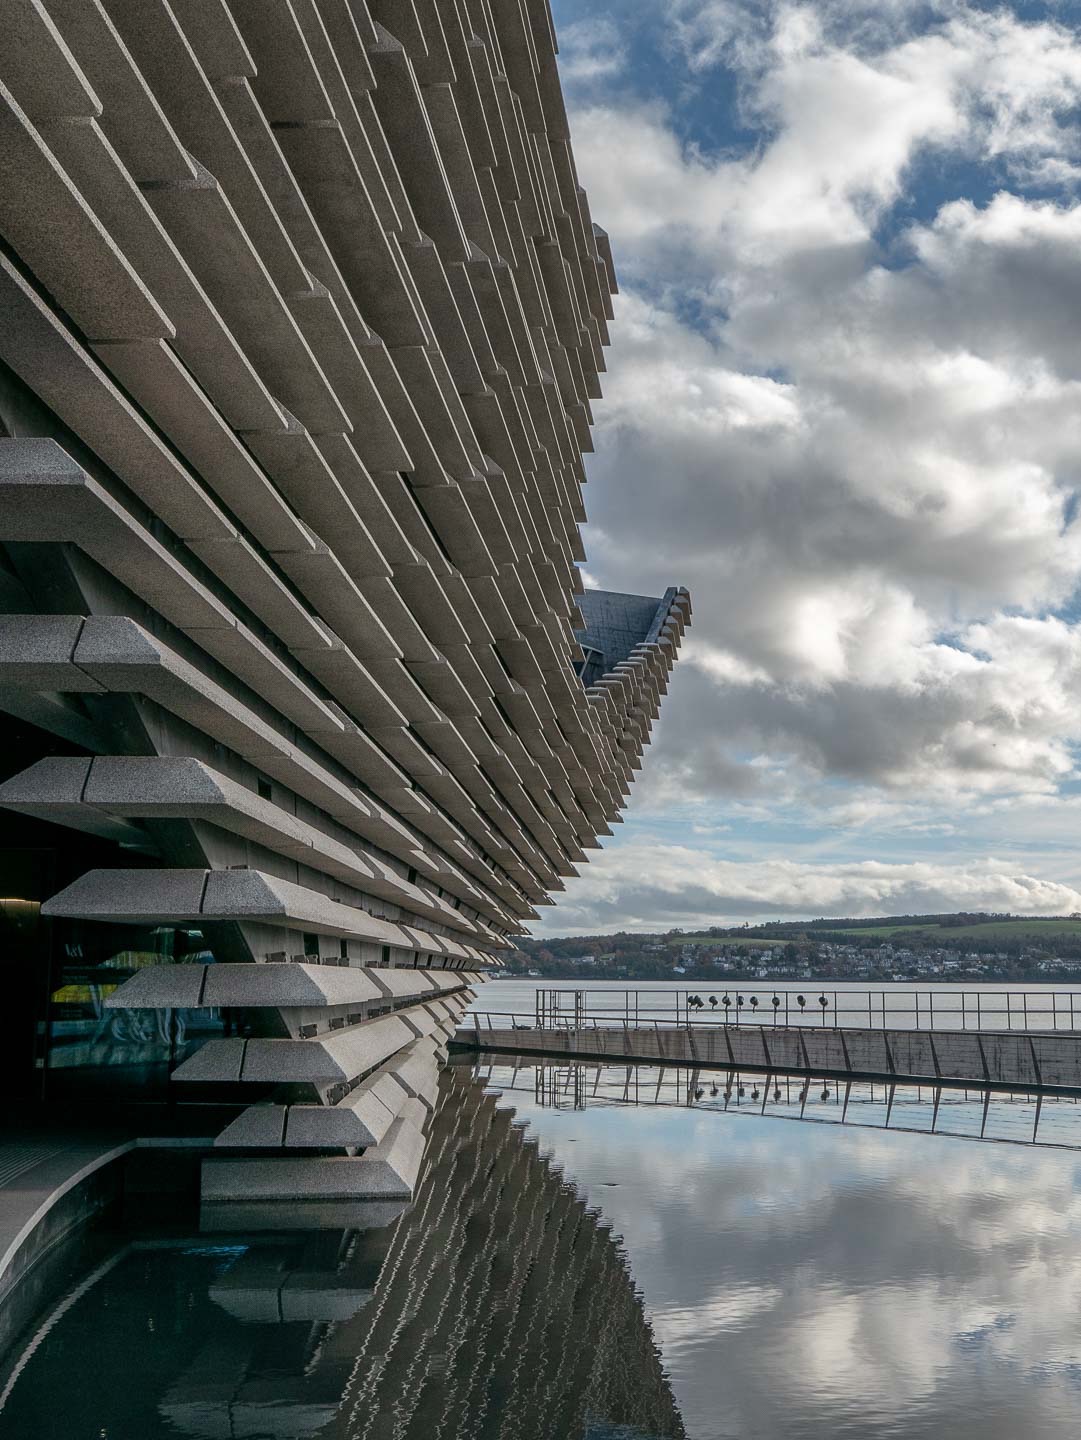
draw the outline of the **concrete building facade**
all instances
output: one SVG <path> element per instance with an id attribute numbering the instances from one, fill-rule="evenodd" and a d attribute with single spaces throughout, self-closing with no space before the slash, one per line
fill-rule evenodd
<path id="1" fill-rule="evenodd" d="M 0 870 L 8 997 L 2 1084 L 33 1100 L 179 1095 L 236 1106 L 203 1173 L 207 1198 L 407 1196 L 419 1175 L 438 1067 L 472 986 L 619 817 L 691 612 L 685 590 L 652 597 L 582 594 L 582 485 L 615 281 L 610 248 L 576 179 L 547 0 L 9 0 L 0 74 Z"/>

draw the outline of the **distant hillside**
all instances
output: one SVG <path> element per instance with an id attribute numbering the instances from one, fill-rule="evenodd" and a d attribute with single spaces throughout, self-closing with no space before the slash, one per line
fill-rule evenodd
<path id="1" fill-rule="evenodd" d="M 889 916 L 865 919 L 837 917 L 685 931 L 676 928 L 659 934 L 621 932 L 521 941 L 509 958 L 508 973 L 560 978 L 707 980 L 713 978 L 780 979 L 991 979 L 1032 981 L 1081 979 L 1081 915 L 1036 918 L 977 912 Z"/>
<path id="2" fill-rule="evenodd" d="M 1030 917 L 974 912 L 959 912 L 950 914 L 894 916 L 864 919 L 826 918 L 795 922 L 770 922 L 756 926 L 725 930 L 711 928 L 708 932 L 696 932 L 694 938 L 707 940 L 727 936 L 766 940 L 801 938 L 821 938 L 827 934 L 894 936 L 905 933 L 935 934 L 949 938 L 981 938 L 987 940 L 1031 935 L 1043 937 L 1081 934 L 1081 915 L 1050 917 Z"/>

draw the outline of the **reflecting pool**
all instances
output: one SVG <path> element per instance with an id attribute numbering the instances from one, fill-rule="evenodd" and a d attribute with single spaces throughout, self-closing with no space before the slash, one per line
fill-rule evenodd
<path id="1" fill-rule="evenodd" d="M 1030 1099 L 957 1093 L 850 1094 L 759 1078 L 595 1065 L 559 1066 L 489 1057 L 445 1073 L 425 1178 L 412 1208 L 391 1223 L 268 1234 L 99 1236 L 97 1253 L 0 1363 L 0 1440 L 157 1440 L 161 1437 L 351 1440 L 677 1440 L 824 1440 L 828 1437 L 1074 1440 L 1081 1415 L 1081 1163 L 1078 1106 L 1049 1103 L 1033 1146 Z"/>

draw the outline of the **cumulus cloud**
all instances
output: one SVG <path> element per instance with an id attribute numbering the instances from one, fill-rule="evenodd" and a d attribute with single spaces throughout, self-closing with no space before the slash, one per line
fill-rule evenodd
<path id="1" fill-rule="evenodd" d="M 969 5 L 939 6 L 938 22 L 926 23 L 927 6 L 896 6 L 891 13 L 820 3 L 685 7 L 677 32 L 687 40 L 691 62 L 701 71 L 698 104 L 707 108 L 716 85 L 715 65 L 726 60 L 739 87 L 741 124 L 756 137 L 754 145 L 710 147 L 698 142 L 680 112 L 686 97 L 574 88 L 576 152 L 594 205 L 613 231 L 627 272 L 641 279 L 679 246 L 700 262 L 703 279 L 732 267 L 736 282 L 748 267 L 826 248 L 861 247 L 871 240 L 884 214 L 910 191 L 917 163 L 997 163 L 1016 184 L 1070 182 L 1081 151 L 1075 111 L 1081 91 L 1081 49 L 1074 31 L 1062 25 L 1025 23 L 1006 10 L 988 13 Z M 919 13 L 923 27 L 911 34 L 906 23 Z"/>
<path id="2" fill-rule="evenodd" d="M 598 15 L 579 19 L 560 27 L 558 39 L 561 77 L 565 88 L 585 84 L 594 85 L 598 82 L 619 75 L 625 66 L 627 58 L 625 42 L 618 26 L 608 16 Z"/>
<path id="3" fill-rule="evenodd" d="M 719 858 L 710 850 L 690 846 L 637 841 L 602 851 L 582 877 L 569 881 L 566 895 L 543 927 L 550 933 L 585 933 L 597 927 L 646 930 L 716 923 L 764 916 L 861 916 L 885 914 L 937 913 L 956 909 L 1052 916 L 1081 910 L 1081 889 L 1016 871 L 990 857 L 964 866 L 929 861 L 890 863 L 870 860 L 844 863 L 813 863 L 776 858 L 748 861 Z"/>
<path id="4" fill-rule="evenodd" d="M 952 0 L 679 1 L 612 2 L 603 7 L 607 53 L 621 55 L 619 76 L 571 86 L 576 157 L 594 212 L 611 233 L 622 282 L 590 476 L 589 570 L 601 586 L 657 593 L 673 580 L 691 586 L 695 626 L 635 802 L 642 825 L 667 815 L 747 823 L 778 819 L 879 833 L 884 860 L 890 833 L 941 835 L 1009 803 L 1036 836 L 1041 806 L 1071 808 L 1081 734 L 1081 637 L 1076 610 L 1081 568 L 1081 349 L 1081 208 L 1073 185 L 1081 151 L 1081 31 L 1061 6 L 1054 21 Z M 973 875 L 996 907 L 1047 909 L 1024 889 L 1013 900 L 984 870 L 951 867 L 931 909 L 972 904 Z M 586 36 L 602 11 L 588 4 L 573 13 Z M 842 893 L 854 911 L 865 904 L 859 886 Z"/>

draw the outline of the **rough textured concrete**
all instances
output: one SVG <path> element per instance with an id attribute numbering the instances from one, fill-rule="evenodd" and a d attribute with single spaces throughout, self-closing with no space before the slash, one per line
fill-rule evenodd
<path id="1" fill-rule="evenodd" d="M 220 1160 L 204 1160 L 202 1188 L 205 1202 L 280 1200 L 334 1200 L 370 1198 L 407 1199 L 412 1195 L 423 1162 L 427 1113 L 418 1100 L 407 1101 L 399 1117 L 391 1124 L 382 1142 L 358 1157 L 326 1157 Z"/>
<path id="2" fill-rule="evenodd" d="M 0 619 L 0 705 L 83 747 L 84 758 L 43 757 L 0 787 L 0 806 L 134 847 L 157 867 L 135 871 L 123 851 L 46 901 L 54 921 L 196 924 L 232 960 L 304 957 L 304 966 L 253 964 L 251 981 L 223 965 L 130 981 L 115 1005 L 226 1007 L 252 1038 L 217 1041 L 178 1070 L 180 1077 L 289 1085 L 297 1073 L 356 1080 L 358 1028 L 404 1003 L 449 998 L 393 1017 L 402 1047 L 423 1036 L 442 1044 L 461 1008 L 458 981 L 402 979 L 407 973 L 478 978 L 619 817 L 690 617 L 689 595 L 581 597 L 584 465 L 615 287 L 611 250 L 576 179 L 546 0 L 460 10 L 423 0 L 355 5 L 52 0 L 16 5 L 0 62 L 0 363 L 12 378 L 0 394 L 0 541 L 7 571 L 42 573 Z"/>

